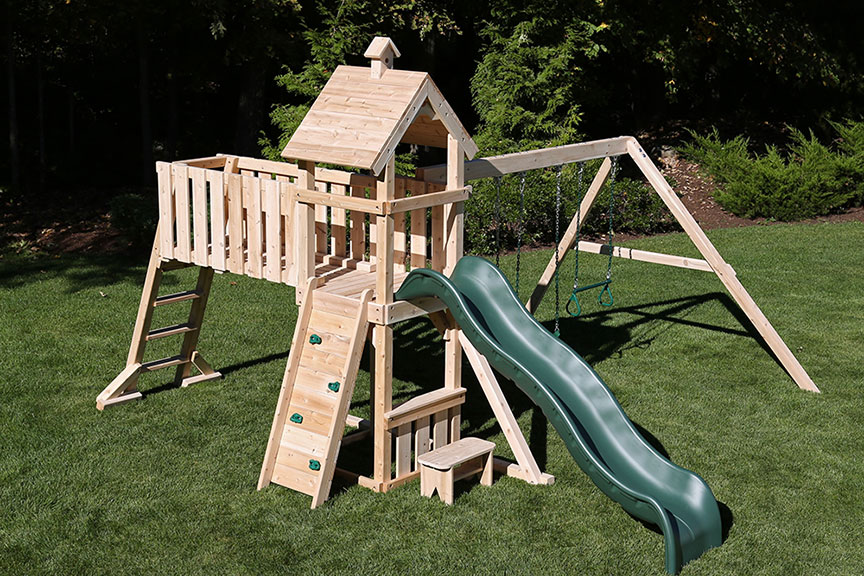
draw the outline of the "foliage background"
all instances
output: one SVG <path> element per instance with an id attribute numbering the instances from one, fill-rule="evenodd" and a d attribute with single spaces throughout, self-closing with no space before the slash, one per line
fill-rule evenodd
<path id="1" fill-rule="evenodd" d="M 657 145 L 677 145 L 685 126 L 704 133 L 713 125 L 726 140 L 744 132 L 762 144 L 783 142 L 791 126 L 829 143 L 833 136 L 830 118 L 859 118 L 864 94 L 864 47 L 852 22 L 864 21 L 864 5 L 859 2 L 835 2 L 830 10 L 806 0 L 758 3 L 735 0 L 647 3 L 630 0 L 503 0 L 492 3 L 422 0 L 383 3 L 365 0 L 200 0 L 117 4 L 108 0 L 4 0 L 2 42 L 3 61 L 0 128 L 8 135 L 0 156 L 0 205 L 6 213 L 64 204 L 87 195 L 106 206 L 118 189 L 139 184 L 144 198 L 152 198 L 155 179 L 152 162 L 224 152 L 275 157 L 335 66 L 343 62 L 366 65 L 361 53 L 374 34 L 390 35 L 403 52 L 398 67 L 429 71 L 486 155 L 622 134 L 637 134 L 653 154 Z M 548 174 L 528 189 L 528 203 L 535 211 L 525 241 L 549 241 L 550 192 Z M 406 170 L 440 160 L 432 151 L 419 149 L 401 163 Z M 482 248 L 490 242 L 477 228 L 468 232 Z M 488 214 L 488 197 L 473 207 L 478 214 Z M 663 222 L 652 222 L 641 231 L 662 230 Z"/>

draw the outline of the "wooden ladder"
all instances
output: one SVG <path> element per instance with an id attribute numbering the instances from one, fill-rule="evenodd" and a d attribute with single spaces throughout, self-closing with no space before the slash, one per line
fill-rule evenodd
<path id="1" fill-rule="evenodd" d="M 106 407 L 142 398 L 142 394 L 136 389 L 140 374 L 176 366 L 175 384 L 185 387 L 198 382 L 221 378 L 221 373 L 214 371 L 197 350 L 198 339 L 214 273 L 212 268 L 200 267 L 195 289 L 162 296 L 158 295 L 164 272 L 188 267 L 192 265 L 175 261 L 163 262 L 159 256 L 158 246 L 155 242 L 148 267 L 130 348 L 125 369 L 97 396 L 97 408 L 102 411 Z M 155 307 L 191 302 L 188 320 L 184 323 L 151 330 L 152 317 Z M 147 341 L 182 334 L 183 338 L 179 355 L 147 362 L 143 361 Z M 192 367 L 197 369 L 199 375 L 192 376 Z"/>
<path id="2" fill-rule="evenodd" d="M 273 482 L 313 497 L 311 507 L 315 508 L 328 498 L 360 362 L 368 329 L 367 308 L 372 295 L 372 290 L 363 291 L 360 301 L 316 291 L 317 279 L 311 278 L 299 314 L 258 484 L 259 491 Z"/>

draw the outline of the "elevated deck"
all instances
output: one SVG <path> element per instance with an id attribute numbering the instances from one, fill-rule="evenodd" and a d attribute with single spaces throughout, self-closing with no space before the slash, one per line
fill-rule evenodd
<path id="1" fill-rule="evenodd" d="M 388 325 L 443 310 L 447 307 L 437 299 L 425 299 L 413 302 L 396 302 L 384 305 L 378 304 L 374 300 L 376 293 L 376 274 L 374 265 L 356 269 L 356 263 L 349 262 L 348 266 L 332 263 L 325 263 L 325 258 L 318 254 L 316 258 L 316 276 L 319 280 L 317 290 L 358 301 L 365 290 L 373 290 L 373 299 L 368 305 L 368 315 L 371 323 Z M 398 290 L 407 275 L 406 271 L 394 272 L 393 281 L 393 291 Z"/>
<path id="2" fill-rule="evenodd" d="M 301 169 L 295 164 L 231 156 L 216 156 L 171 163 L 157 163 L 160 208 L 159 253 L 163 262 L 177 262 L 209 267 L 219 272 L 230 272 L 294 286 L 305 286 L 306 274 L 320 278 L 319 290 L 357 300 L 366 288 L 376 292 L 369 310 L 369 320 L 376 324 L 390 324 L 443 309 L 439 303 L 392 303 L 392 291 L 383 298 L 377 295 L 380 239 L 377 228 L 379 220 L 393 226 L 385 247 L 387 267 L 392 269 L 393 290 L 398 289 L 409 268 L 430 266 L 440 270 L 445 262 L 444 206 L 466 199 L 470 189 L 444 190 L 444 186 L 413 178 L 395 177 L 393 197 L 378 199 L 378 178 L 366 175 L 327 169 L 315 169 L 314 189 L 300 185 Z M 308 222 L 302 215 L 299 207 L 307 207 L 312 214 Z"/>

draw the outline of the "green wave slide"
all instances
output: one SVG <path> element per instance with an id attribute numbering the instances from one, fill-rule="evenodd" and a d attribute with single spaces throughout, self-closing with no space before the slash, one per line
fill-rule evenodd
<path id="1" fill-rule="evenodd" d="M 513 381 L 543 412 L 561 436 L 575 461 L 600 489 L 633 516 L 658 526 L 664 534 L 666 571 L 677 574 L 684 564 L 699 557 L 705 550 L 721 545 L 722 527 L 718 505 L 708 485 L 697 475 L 672 463 L 649 444 L 635 428 L 612 393 L 594 370 L 576 353 L 547 330 L 525 309 L 501 271 L 485 259 L 466 255 L 458 262 L 450 278 L 429 269 L 413 269 L 396 294 L 396 299 L 405 300 L 434 296 L 445 303 L 468 339 L 500 373 Z"/>

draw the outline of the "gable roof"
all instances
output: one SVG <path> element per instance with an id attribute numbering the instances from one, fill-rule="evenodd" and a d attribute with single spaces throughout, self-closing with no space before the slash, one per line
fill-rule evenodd
<path id="1" fill-rule="evenodd" d="M 378 78 L 372 78 L 368 67 L 338 66 L 282 152 L 284 158 L 335 164 L 370 170 L 376 174 L 380 173 L 400 142 L 434 146 L 446 148 L 448 135 L 452 134 L 460 142 L 469 160 L 476 154 L 478 148 L 427 73 L 388 69 Z"/>

